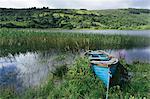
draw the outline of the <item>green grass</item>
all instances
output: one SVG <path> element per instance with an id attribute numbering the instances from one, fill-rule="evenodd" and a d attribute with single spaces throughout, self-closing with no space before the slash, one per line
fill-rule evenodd
<path id="1" fill-rule="evenodd" d="M 150 38 L 148 37 L 143 37 L 123 35 L 110 35 L 94 34 L 74 33 L 65 33 L 61 32 L 55 33 L 51 31 L 43 31 L 37 30 L 39 31 L 33 30 L 28 30 L 6 29 L 0 29 L 0 48 L 1 52 L 0 55 L 7 55 L 7 53 L 11 53 L 14 54 L 18 52 L 34 51 L 41 50 L 48 50 L 52 49 L 66 51 L 74 51 L 72 52 L 78 51 L 82 49 L 86 50 L 103 49 L 114 49 L 127 48 L 142 47 L 149 46 L 150 44 Z"/>
<path id="2" fill-rule="evenodd" d="M 69 9 L 8 9 L 0 8 L 1 15 L 0 18 L 0 27 L 9 28 L 56 28 L 75 29 L 112 29 L 127 30 L 131 29 L 132 30 L 137 30 L 141 29 L 142 30 L 149 29 L 150 27 L 150 23 L 149 19 L 150 15 L 150 10 L 148 9 L 130 9 L 132 8 L 126 9 L 117 9 L 97 10 L 89 10 Z"/>
<path id="3" fill-rule="evenodd" d="M 12 99 L 21 99 L 19 98 L 26 99 L 74 99 L 101 99 L 105 98 L 106 92 L 106 90 L 104 86 L 100 80 L 96 77 L 94 75 L 91 69 L 88 65 L 89 62 L 87 58 L 79 57 L 75 62 L 62 77 L 64 78 L 59 78 L 59 76 L 49 76 L 48 81 L 43 85 L 37 88 L 29 89 L 24 92 L 24 93 L 17 95 L 15 92 L 13 95 L 13 91 L 6 91 L 8 90 L 1 92 L 0 90 L 0 98 L 5 99 L 11 98 Z M 149 76 L 150 67 L 149 69 L 150 64 L 142 63 L 135 63 L 131 65 L 124 64 L 124 65 L 129 71 L 133 73 L 131 81 L 128 83 L 126 85 L 123 89 L 118 86 L 111 87 L 109 90 L 109 99 L 148 99 L 148 97 L 150 97 L 149 91 L 150 87 L 149 78 L 150 74 Z"/>
<path id="4" fill-rule="evenodd" d="M 150 41 L 149 37 L 126 36 L 120 35 L 106 35 L 96 34 L 62 33 L 57 33 L 49 32 L 24 30 L 8 29 L 0 29 L 0 55 L 4 56 L 10 54 L 8 53 L 15 54 L 19 52 L 24 53 L 28 51 L 49 50 L 51 49 L 67 51 L 78 51 L 82 49 L 86 50 L 91 49 L 96 49 L 123 48 L 142 47 L 150 45 Z M 83 99 L 81 98 L 90 99 L 96 99 L 105 97 L 106 91 L 101 81 L 93 75 L 91 69 L 88 65 L 88 60 L 85 58 L 78 58 L 73 65 L 68 68 L 64 65 L 60 66 L 60 68 L 57 68 L 53 75 L 50 75 L 46 83 L 36 88 L 28 89 L 24 92 L 20 94 L 16 92 L 13 88 L 0 90 L 0 99 L 21 99 L 19 98 L 26 99 L 56 99 L 60 98 L 69 99 Z M 118 86 L 111 87 L 109 93 L 109 99 L 142 99 L 145 97 L 150 97 L 149 91 L 150 89 L 150 83 L 149 85 L 150 79 L 149 80 L 150 73 L 149 75 L 150 67 L 149 69 L 150 64 L 142 63 L 135 63 L 131 65 L 128 65 L 124 63 L 124 65 L 133 75 L 131 82 L 126 85 L 126 87 L 122 89 Z M 58 60 L 64 59 L 64 55 L 56 58 Z"/>

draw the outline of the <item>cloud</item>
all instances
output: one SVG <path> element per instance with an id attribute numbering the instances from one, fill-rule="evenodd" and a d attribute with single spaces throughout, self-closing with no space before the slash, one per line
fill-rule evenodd
<path id="1" fill-rule="evenodd" d="M 46 3 L 48 1 L 44 0 L 1 0 L 0 3 L 0 7 L 5 8 L 27 8 L 36 7 L 40 8 L 45 6 L 49 6 L 50 8 L 50 5 Z"/>
<path id="2" fill-rule="evenodd" d="M 150 10 L 150 0 L 128 0 L 129 4 L 129 6 L 137 8 L 149 8 Z"/>
<path id="3" fill-rule="evenodd" d="M 0 3 L 0 7 L 13 8 L 23 8 L 36 7 L 40 7 L 40 8 L 44 6 L 46 7 L 53 8 L 62 8 L 79 9 L 83 8 L 88 9 L 106 9 L 123 8 L 134 8 L 132 7 L 139 8 L 149 8 L 150 10 L 150 0 L 1 0 Z"/>
<path id="4" fill-rule="evenodd" d="M 150 0 L 47 0 L 49 4 L 51 4 L 56 8 L 78 8 L 76 9 L 80 8 L 93 9 L 106 9 L 121 8 L 134 8 L 132 7 L 139 8 L 150 8 Z"/>
<path id="5" fill-rule="evenodd" d="M 49 0 L 48 2 L 49 4 L 53 4 L 54 7 L 59 8 L 78 8 L 76 9 L 80 8 L 93 9 L 102 9 L 117 8 L 115 7 L 120 8 L 128 6 L 126 5 L 127 4 L 122 1 L 124 0 Z"/>

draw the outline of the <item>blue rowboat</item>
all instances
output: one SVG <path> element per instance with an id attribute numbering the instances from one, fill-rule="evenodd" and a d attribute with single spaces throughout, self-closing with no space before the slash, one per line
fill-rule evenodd
<path id="1" fill-rule="evenodd" d="M 88 56 L 90 61 L 90 65 L 91 65 L 94 72 L 99 79 L 102 80 L 105 86 L 109 86 L 110 83 L 112 83 L 112 78 L 116 73 L 118 64 L 118 60 L 119 59 L 115 58 L 109 54 L 101 50 L 97 51 L 89 51 L 86 53 Z"/>

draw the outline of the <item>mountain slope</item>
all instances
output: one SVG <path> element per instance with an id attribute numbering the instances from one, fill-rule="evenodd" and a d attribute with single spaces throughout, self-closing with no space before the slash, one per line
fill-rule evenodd
<path id="1" fill-rule="evenodd" d="M 150 10 L 148 9 L 135 9 L 131 8 L 127 9 L 119 9 L 99 10 L 90 10 L 82 9 L 78 10 L 72 9 L 50 9 L 46 8 L 38 9 L 34 8 L 26 9 L 10 9 L 0 8 L 0 27 L 13 28 L 55 28 L 74 29 L 81 29 L 85 28 L 92 29 L 150 29 Z"/>

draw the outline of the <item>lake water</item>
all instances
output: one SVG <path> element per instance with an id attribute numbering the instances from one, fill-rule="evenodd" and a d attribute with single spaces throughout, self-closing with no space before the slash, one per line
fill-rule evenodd
<path id="1" fill-rule="evenodd" d="M 144 36 L 148 37 L 146 36 L 150 37 L 150 30 L 43 30 L 39 29 L 41 30 L 33 30 L 36 31 L 40 32 L 38 31 L 46 32 L 50 32 L 48 31 L 52 32 L 56 32 L 57 34 L 57 32 L 70 33 L 79 33 L 92 34 L 90 33 L 94 34 L 98 34 L 113 35 L 117 35 L 115 34 L 119 35 L 123 35 L 138 36 Z"/>
<path id="2" fill-rule="evenodd" d="M 69 53 L 64 54 L 58 53 L 54 53 L 50 51 L 45 51 L 47 52 L 28 52 L 24 54 L 21 53 L 14 56 L 10 55 L 6 57 L 1 57 L 0 60 L 0 86 L 14 86 L 19 89 L 26 87 L 29 87 L 39 85 L 44 81 L 45 81 L 50 73 L 55 70 L 55 68 L 60 66 L 63 65 L 71 65 L 75 59 L 79 54 L 77 55 Z M 132 62 L 138 62 L 136 61 L 150 63 L 150 47 L 145 47 L 147 48 L 137 48 L 131 49 L 125 50 L 127 49 L 111 50 L 105 50 L 109 53 L 120 59 L 123 58 L 128 62 L 126 63 L 132 64 Z"/>
<path id="3" fill-rule="evenodd" d="M 21 53 L 13 56 L 10 54 L 9 56 L 0 58 L 0 87 L 4 87 L 4 86 L 8 87 L 13 86 L 19 90 L 23 88 L 30 87 L 32 86 L 33 87 L 40 84 L 44 81 L 45 81 L 49 74 L 53 72 L 56 68 L 61 66 L 64 65 L 71 65 L 76 56 L 76 55 L 69 53 L 64 54 L 57 52 L 59 53 L 54 53 L 51 51 L 49 52 L 28 52 L 24 54 Z"/>
<path id="4" fill-rule="evenodd" d="M 46 80 L 49 75 L 50 74 L 54 72 L 56 68 L 61 66 L 64 65 L 70 66 L 73 63 L 77 56 L 81 55 L 83 52 L 81 51 L 80 53 L 62 52 L 64 53 L 54 50 L 48 50 L 44 51 L 25 51 L 25 53 L 17 53 L 12 55 L 10 52 L 7 56 L 0 57 L 0 88 L 3 87 L 13 87 L 18 90 L 21 90 L 22 88 L 33 87 L 39 85 Z M 134 62 L 139 62 L 150 63 L 150 47 L 145 47 L 139 48 L 133 47 L 129 49 L 121 48 L 123 49 L 106 49 L 104 50 L 111 54 L 120 59 L 124 58 L 128 64 L 132 64 Z M 61 32 L 86 33 L 91 33 L 110 34 L 117 34 L 128 35 L 126 34 L 132 35 L 145 36 L 149 36 L 150 30 L 138 31 L 128 31 L 108 30 L 62 30 L 64 31 L 61 30 Z M 47 30 L 39 30 L 42 31 L 49 31 Z M 56 32 L 60 31 L 58 30 L 59 31 L 54 31 Z"/>

